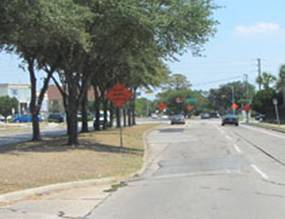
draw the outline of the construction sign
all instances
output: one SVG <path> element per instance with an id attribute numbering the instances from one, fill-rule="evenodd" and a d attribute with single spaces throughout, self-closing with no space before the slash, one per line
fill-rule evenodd
<path id="1" fill-rule="evenodd" d="M 244 111 L 249 112 L 251 109 L 252 108 L 250 104 L 246 104 L 244 107 Z"/>
<path id="2" fill-rule="evenodd" d="M 235 110 L 236 110 L 240 107 L 235 103 L 232 104 L 232 109 Z"/>
<path id="3" fill-rule="evenodd" d="M 125 85 L 118 83 L 117 84 L 113 86 L 110 90 L 107 91 L 107 97 L 116 107 L 121 108 L 132 98 L 133 94 Z"/>
<path id="4" fill-rule="evenodd" d="M 161 102 L 158 107 L 161 112 L 164 111 L 167 107 L 167 105 L 165 103 Z"/>

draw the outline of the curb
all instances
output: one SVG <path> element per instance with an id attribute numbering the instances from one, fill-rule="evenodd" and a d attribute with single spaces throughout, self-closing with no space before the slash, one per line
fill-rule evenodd
<path id="1" fill-rule="evenodd" d="M 269 127 L 261 126 L 253 124 L 243 124 L 251 127 L 253 127 L 262 129 L 274 131 L 282 134 L 285 134 L 285 130 L 282 130 L 277 127 L 276 128 L 274 127 Z"/>
<path id="2" fill-rule="evenodd" d="M 142 176 L 145 171 L 148 167 L 151 162 L 151 160 L 149 160 L 150 156 L 150 147 L 148 142 L 147 141 L 147 136 L 153 132 L 153 131 L 157 130 L 161 127 L 164 126 L 160 124 L 155 127 L 151 128 L 151 129 L 144 132 L 143 136 L 144 148 L 143 165 L 140 170 L 139 170 L 133 174 L 132 174 L 128 177 L 129 179 L 136 178 Z"/>
<path id="3" fill-rule="evenodd" d="M 46 186 L 34 188 L 16 192 L 8 193 L 1 195 L 0 196 L 0 203 L 5 204 L 9 203 L 10 202 L 14 202 L 23 200 L 33 196 L 39 196 L 54 192 L 57 192 L 69 189 L 73 189 L 77 188 L 84 187 L 99 185 L 105 185 L 113 183 L 117 181 L 113 178 L 104 178 L 100 179 L 90 180 L 81 181 L 77 181 L 65 183 L 62 183 L 54 184 Z"/>

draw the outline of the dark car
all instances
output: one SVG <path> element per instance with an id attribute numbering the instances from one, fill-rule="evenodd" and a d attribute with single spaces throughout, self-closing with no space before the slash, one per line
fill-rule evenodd
<path id="1" fill-rule="evenodd" d="M 255 116 L 255 120 L 260 121 L 264 121 L 266 117 L 265 114 L 263 114 L 257 113 Z"/>
<path id="2" fill-rule="evenodd" d="M 171 117 L 171 125 L 178 124 L 185 124 L 186 122 L 185 123 L 185 119 L 184 115 L 180 114 L 176 115 L 175 115 Z"/>
<path id="3" fill-rule="evenodd" d="M 229 115 L 225 115 L 222 120 L 222 126 L 226 125 L 227 124 L 234 125 L 238 126 L 239 124 L 239 120 L 237 115 L 231 114 L 227 114 Z"/>
<path id="4" fill-rule="evenodd" d="M 210 113 L 210 118 L 219 118 L 219 114 L 216 112 L 210 112 L 209 115 Z"/>
<path id="5" fill-rule="evenodd" d="M 60 113 L 53 113 L 49 115 L 48 118 L 48 122 L 63 123 L 64 121 L 64 116 Z"/>

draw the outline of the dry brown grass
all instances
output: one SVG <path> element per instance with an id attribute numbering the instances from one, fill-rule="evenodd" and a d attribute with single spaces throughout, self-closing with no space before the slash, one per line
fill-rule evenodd
<path id="1" fill-rule="evenodd" d="M 66 141 L 65 137 L 53 139 L 46 139 L 39 143 L 34 143 L 30 142 L 11 146 L 9 150 L 4 151 L 0 153 L 0 193 L 4 193 L 23 189 L 46 185 L 56 183 L 98 178 L 105 177 L 124 177 L 134 172 L 140 168 L 142 164 L 142 159 L 144 150 L 143 133 L 156 125 L 143 125 L 124 129 L 124 140 L 125 146 L 124 150 L 120 151 L 119 146 L 119 133 L 116 129 L 100 132 L 84 134 L 80 136 L 81 145 L 77 148 L 71 148 L 65 145 Z"/>

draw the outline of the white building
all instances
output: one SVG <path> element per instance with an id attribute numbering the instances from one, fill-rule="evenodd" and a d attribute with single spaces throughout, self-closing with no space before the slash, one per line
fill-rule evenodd
<path id="1" fill-rule="evenodd" d="M 21 114 L 26 113 L 29 111 L 29 105 L 31 97 L 30 85 L 28 84 L 10 84 L 6 83 L 8 84 L 0 84 L 0 96 L 8 96 L 12 98 L 14 97 L 19 101 L 19 105 L 17 110 L 16 108 L 15 111 L 17 111 L 21 113 Z"/>

